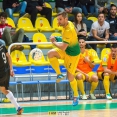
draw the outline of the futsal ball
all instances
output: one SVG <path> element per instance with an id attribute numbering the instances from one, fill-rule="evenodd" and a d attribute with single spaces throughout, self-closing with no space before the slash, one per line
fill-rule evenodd
<path id="1" fill-rule="evenodd" d="M 7 103 L 11 101 L 7 98 L 5 98 L 1 101 L 5 103 Z"/>

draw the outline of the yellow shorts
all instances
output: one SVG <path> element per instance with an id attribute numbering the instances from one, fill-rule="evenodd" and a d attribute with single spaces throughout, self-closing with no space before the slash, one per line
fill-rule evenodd
<path id="1" fill-rule="evenodd" d="M 115 81 L 117 78 L 117 76 L 116 76 L 112 74 L 108 75 L 111 77 L 109 77 L 110 81 L 115 82 Z M 104 78 L 104 74 L 103 76 L 104 72 L 98 72 L 97 74 L 99 79 L 103 80 Z"/>
<path id="2" fill-rule="evenodd" d="M 79 55 L 75 56 L 71 56 L 67 54 L 66 53 L 66 52 L 61 50 L 57 48 L 54 48 L 60 56 L 61 57 L 59 58 L 64 60 L 64 64 L 68 72 L 72 74 L 73 75 L 74 75 L 76 70 L 79 58 Z"/>
<path id="3" fill-rule="evenodd" d="M 89 83 L 91 80 L 91 78 L 95 73 L 91 71 L 91 72 L 88 73 L 89 79 Z M 82 74 L 83 78 L 83 81 L 86 80 L 85 75 L 79 72 L 76 72 L 75 74 L 75 78 L 78 74 Z"/>

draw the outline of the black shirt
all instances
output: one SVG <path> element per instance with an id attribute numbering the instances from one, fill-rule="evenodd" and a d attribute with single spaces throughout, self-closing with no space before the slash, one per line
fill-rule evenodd
<path id="1" fill-rule="evenodd" d="M 113 18 L 110 16 L 105 20 L 110 24 L 110 30 L 109 28 L 110 33 L 115 34 L 113 33 L 117 33 L 117 17 Z"/>
<path id="2" fill-rule="evenodd" d="M 7 50 L 4 45 L 0 44 L 0 78 L 3 78 L 6 73 L 9 69 L 9 66 L 8 61 L 6 56 Z"/>
<path id="3" fill-rule="evenodd" d="M 19 3 L 19 0 L 3 0 L 3 9 L 6 10 L 8 8 L 12 8 L 13 3 Z"/>

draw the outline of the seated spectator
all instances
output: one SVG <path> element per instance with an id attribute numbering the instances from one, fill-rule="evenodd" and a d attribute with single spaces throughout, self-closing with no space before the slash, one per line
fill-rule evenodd
<path id="1" fill-rule="evenodd" d="M 25 11 L 27 5 L 26 1 L 24 1 L 20 3 L 19 0 L 3 0 L 3 7 L 4 11 L 9 15 L 7 16 L 14 20 L 13 13 L 18 12 L 20 13 L 20 17 L 24 16 L 25 14 L 26 16 Z"/>
<path id="2" fill-rule="evenodd" d="M 59 12 L 66 11 L 67 13 L 76 14 L 77 12 L 81 12 L 82 14 L 82 9 L 78 7 L 75 7 L 75 0 L 56 0 L 55 3 L 56 4 L 57 12 Z"/>
<path id="3" fill-rule="evenodd" d="M 83 23 L 82 18 L 83 20 L 82 15 L 82 13 L 79 13 L 75 14 L 75 20 L 74 24 L 76 28 L 78 37 L 81 36 L 86 36 L 87 34 L 87 28 L 85 23 Z"/>
<path id="4" fill-rule="evenodd" d="M 110 81 L 115 82 L 115 81 L 117 78 L 117 44 L 113 44 L 111 48 L 111 53 L 103 58 L 102 57 L 102 62 L 99 68 L 98 69 L 98 73 L 97 71 L 99 79 L 103 80 L 103 83 L 106 95 L 106 98 L 110 100 L 111 99 L 113 98 L 111 97 L 109 89 L 110 89 Z"/>
<path id="5" fill-rule="evenodd" d="M 19 29 L 17 32 L 13 31 L 11 26 L 10 25 L 6 23 L 7 15 L 5 12 L 1 12 L 3 13 L 0 13 L 0 38 L 5 41 L 6 45 L 8 46 L 13 43 L 16 42 L 17 42 L 21 43 L 23 40 L 24 34 L 24 30 L 23 29 Z M 25 48 L 21 45 L 17 45 L 19 46 L 14 46 L 11 48 L 11 52 L 12 51 L 16 49 L 21 50 L 21 51 Z"/>
<path id="6" fill-rule="evenodd" d="M 79 56 L 80 56 L 76 71 L 75 75 L 77 80 L 78 89 L 80 90 L 82 95 L 82 99 L 87 99 L 84 89 L 84 85 L 83 81 L 85 81 L 85 80 L 89 82 L 90 83 L 91 83 L 90 98 L 92 99 L 96 99 L 95 94 L 94 96 L 94 91 L 98 85 L 98 78 L 96 74 L 97 73 L 92 72 L 92 70 L 94 67 L 95 66 L 93 57 L 87 49 L 85 49 L 86 44 L 85 39 L 85 37 L 80 37 L 79 40 L 79 44 L 81 52 Z"/>
<path id="7" fill-rule="evenodd" d="M 108 11 L 109 8 L 110 10 L 110 6 L 111 0 L 95 0 L 95 4 L 96 8 L 97 11 L 95 12 L 104 12 L 106 15 Z"/>
<path id="8" fill-rule="evenodd" d="M 111 5 L 110 10 L 110 14 L 107 18 L 107 22 L 109 22 L 110 26 L 110 31 L 109 29 L 110 35 L 110 40 L 117 40 L 117 19 L 116 12 L 117 14 L 117 9 L 116 5 Z"/>
<path id="9" fill-rule="evenodd" d="M 45 16 L 48 20 L 51 26 L 52 11 L 52 9 L 51 8 L 47 8 L 44 2 L 42 1 L 44 0 L 24 0 L 27 2 L 27 6 L 26 11 L 27 12 L 31 15 L 31 20 L 34 27 L 35 25 L 35 23 L 38 12 L 39 13 L 42 15 L 46 15 Z"/>
<path id="10" fill-rule="evenodd" d="M 109 38 L 109 27 L 110 29 L 109 23 L 105 21 L 105 17 L 104 13 L 99 13 L 98 16 L 98 21 L 94 22 L 92 25 L 89 35 L 88 40 L 91 41 L 105 41 L 105 44 L 107 40 L 108 42 Z M 90 44 L 91 47 L 95 50 L 97 50 L 97 44 Z M 107 46 L 109 49 L 110 45 L 111 44 L 106 44 L 106 48 Z"/>
<path id="11" fill-rule="evenodd" d="M 82 14 L 83 12 L 84 16 L 88 17 L 88 13 L 91 13 L 92 15 L 96 12 L 95 7 L 95 0 L 76 0 L 76 6 L 81 8 L 82 10 Z"/>

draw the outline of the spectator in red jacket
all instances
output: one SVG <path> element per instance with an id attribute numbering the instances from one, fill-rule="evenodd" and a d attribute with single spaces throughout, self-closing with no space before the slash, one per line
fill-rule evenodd
<path id="1" fill-rule="evenodd" d="M 5 41 L 6 45 L 8 46 L 13 43 L 16 42 L 17 42 L 21 43 L 23 40 L 24 34 L 24 30 L 23 29 L 19 29 L 16 33 L 15 28 L 12 28 L 12 26 L 6 23 L 7 15 L 5 12 L 1 12 L 3 13 L 0 13 L 0 38 Z M 20 46 L 13 46 L 11 49 L 11 51 L 16 50 L 14 49 L 23 50 L 24 49 L 23 46 L 19 45 Z"/>

